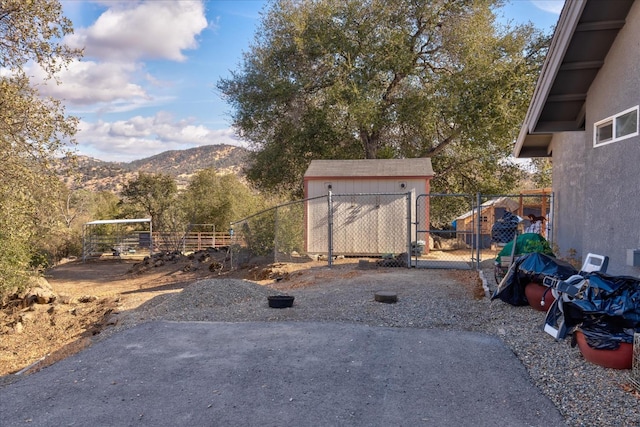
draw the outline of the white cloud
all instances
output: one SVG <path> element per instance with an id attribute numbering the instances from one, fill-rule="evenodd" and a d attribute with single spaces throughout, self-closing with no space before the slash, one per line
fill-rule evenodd
<path id="1" fill-rule="evenodd" d="M 174 1 L 120 2 L 112 2 L 104 3 L 110 7 L 90 27 L 77 29 L 75 33 L 67 38 L 65 42 L 74 47 L 85 47 L 85 56 L 104 60 L 127 61 L 136 61 L 144 59 L 165 59 L 183 62 L 186 58 L 182 51 L 196 48 L 198 44 L 196 37 L 208 26 L 203 1 L 175 0 Z"/>
<path id="2" fill-rule="evenodd" d="M 167 90 L 177 83 L 160 79 L 150 72 L 143 60 L 150 59 L 181 61 L 186 59 L 182 50 L 198 48 L 196 37 L 207 27 L 203 0 L 167 0 L 163 1 L 110 1 L 101 3 L 107 8 L 90 27 L 78 29 L 65 40 L 71 46 L 85 48 L 85 59 L 72 63 L 57 75 L 61 84 L 56 85 L 54 81 L 47 81 L 45 73 L 34 66 L 30 73 L 33 81 L 39 85 L 42 94 L 64 100 L 72 114 L 125 112 L 145 107 L 162 105 L 174 99 L 172 95 L 159 95 L 157 90 Z"/>
<path id="3" fill-rule="evenodd" d="M 136 116 L 126 120 L 112 122 L 100 121 L 92 123 L 82 121 L 79 126 L 79 131 L 76 137 L 78 144 L 76 148 L 79 153 L 107 161 L 128 161 L 148 157 L 169 150 L 185 149 L 204 145 L 225 144 L 239 146 L 246 146 L 247 144 L 235 136 L 234 130 L 230 128 L 218 130 L 209 129 L 202 125 L 196 124 L 191 120 L 175 120 L 169 113 L 159 112 L 154 116 L 148 117 Z"/>
<path id="4" fill-rule="evenodd" d="M 40 91 L 43 95 L 56 97 L 64 100 L 68 103 L 77 106 L 126 101 L 132 102 L 151 101 L 151 97 L 141 85 L 132 82 L 142 66 L 131 63 L 100 63 L 92 61 L 77 61 L 70 64 L 68 68 L 60 72 L 57 76 L 62 84 L 58 85 L 51 81 L 45 81 L 46 75 L 39 68 L 34 68 L 31 72 L 34 81 L 40 82 Z"/>
<path id="5" fill-rule="evenodd" d="M 565 1 L 563 0 L 532 0 L 532 3 L 538 8 L 544 11 L 559 15 L 564 5 Z"/>

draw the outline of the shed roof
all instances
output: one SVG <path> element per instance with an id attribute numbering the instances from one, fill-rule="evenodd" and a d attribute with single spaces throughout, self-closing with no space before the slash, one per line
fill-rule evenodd
<path id="1" fill-rule="evenodd" d="M 588 90 L 601 67 L 619 31 L 625 24 L 625 20 L 634 0 L 601 1 L 597 0 L 573 0 L 565 2 L 534 92 L 533 98 L 518 137 L 514 151 L 515 157 L 546 157 L 550 155 L 549 147 L 553 133 L 560 132 L 585 130 L 585 103 Z"/>
<path id="2" fill-rule="evenodd" d="M 410 159 L 373 159 L 351 160 L 312 160 L 304 176 L 305 179 L 314 178 L 325 178 L 329 177 L 336 178 L 343 177 L 347 178 L 378 177 L 405 177 L 403 178 L 415 177 L 426 178 L 434 175 L 430 158 L 412 158 Z"/>
<path id="3" fill-rule="evenodd" d="M 498 197 L 500 198 L 491 199 L 481 204 L 481 211 L 488 207 L 504 208 L 512 212 L 518 209 L 519 203 L 507 197 Z M 464 219 L 472 216 L 477 211 L 477 207 L 463 214 L 456 218 L 456 220 Z"/>
<path id="4" fill-rule="evenodd" d="M 124 219 L 102 220 L 96 220 L 85 223 L 84 225 L 92 225 L 113 224 L 120 224 L 143 223 L 149 223 L 152 221 L 151 218 L 141 218 L 139 219 Z"/>

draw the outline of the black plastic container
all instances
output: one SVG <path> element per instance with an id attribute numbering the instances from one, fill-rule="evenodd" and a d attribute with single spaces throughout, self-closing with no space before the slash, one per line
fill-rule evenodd
<path id="1" fill-rule="evenodd" d="M 281 295 L 277 295 L 273 296 L 268 296 L 268 301 L 269 307 L 274 308 L 287 308 L 292 307 L 295 298 L 293 296 Z"/>

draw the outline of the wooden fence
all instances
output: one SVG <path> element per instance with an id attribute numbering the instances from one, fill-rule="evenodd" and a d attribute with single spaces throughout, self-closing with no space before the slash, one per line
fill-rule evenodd
<path id="1" fill-rule="evenodd" d="M 186 234 L 178 233 L 171 233 L 153 232 L 154 247 L 156 251 L 171 251 L 178 250 L 184 253 L 189 252 L 193 252 L 203 250 L 209 248 L 218 248 L 228 246 L 231 242 L 231 237 L 229 233 L 223 232 L 190 232 Z"/>

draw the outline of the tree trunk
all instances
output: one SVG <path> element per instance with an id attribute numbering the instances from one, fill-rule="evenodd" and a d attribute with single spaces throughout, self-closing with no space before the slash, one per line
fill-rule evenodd
<path id="1" fill-rule="evenodd" d="M 379 142 L 380 136 L 378 132 L 373 132 L 370 134 L 365 130 L 360 130 L 360 138 L 364 149 L 365 159 L 377 159 L 377 156 L 379 148 Z"/>

